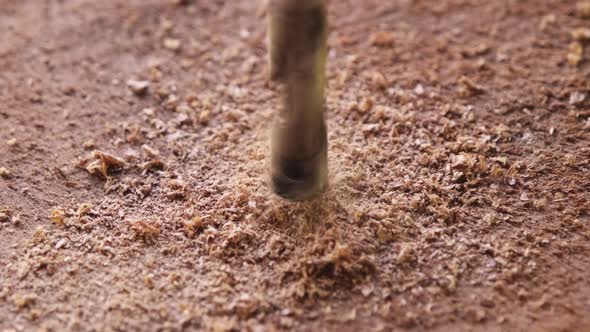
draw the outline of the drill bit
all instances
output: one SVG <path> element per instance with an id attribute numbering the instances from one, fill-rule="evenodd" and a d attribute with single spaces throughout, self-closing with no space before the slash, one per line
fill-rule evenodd
<path id="1" fill-rule="evenodd" d="M 270 0 L 268 6 L 269 60 L 271 80 L 281 83 L 282 103 L 273 127 L 271 141 L 271 183 L 273 191 L 284 198 L 295 200 L 304 200 L 319 195 L 327 186 L 328 179 L 327 158 L 327 131 L 324 116 L 324 106 L 325 70 L 327 54 L 327 20 L 324 0 Z"/>

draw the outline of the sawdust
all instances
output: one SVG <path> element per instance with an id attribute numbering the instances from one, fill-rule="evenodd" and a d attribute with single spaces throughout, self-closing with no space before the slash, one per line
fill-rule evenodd
<path id="1" fill-rule="evenodd" d="M 588 64 L 584 56 L 586 14 L 575 2 L 524 1 L 507 4 L 493 1 L 387 2 L 330 1 L 331 34 L 327 98 L 331 187 L 321 199 L 299 204 L 276 198 L 267 187 L 268 128 L 279 102 L 277 89 L 268 83 L 265 70 L 264 23 L 254 20 L 257 8 L 253 2 L 179 1 L 76 1 L 50 4 L 47 12 L 31 2 L 16 2 L 1 9 L 0 29 L 15 23 L 24 35 L 10 34 L 0 53 L 29 55 L 0 57 L 9 94 L 0 94 L 0 142 L 17 141 L 0 152 L 0 163 L 14 174 L 0 187 L 0 329 L 15 330 L 319 330 L 544 330 L 557 326 L 582 331 L 587 324 L 589 215 L 588 188 L 589 159 Z M 145 82 L 136 91 L 126 84 L 130 76 Z M 41 22 L 51 22 L 53 29 L 36 30 Z"/>

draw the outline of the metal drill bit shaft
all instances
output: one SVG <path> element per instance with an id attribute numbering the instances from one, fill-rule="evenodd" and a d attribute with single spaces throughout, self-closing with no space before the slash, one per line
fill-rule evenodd
<path id="1" fill-rule="evenodd" d="M 327 135 L 324 114 L 325 69 L 327 53 L 327 21 L 324 0 L 271 0 L 268 8 L 269 40 L 269 59 L 271 79 L 282 84 L 282 104 L 275 121 L 271 141 L 272 150 L 271 163 L 272 189 L 279 195 L 289 199 L 300 200 L 311 198 L 322 192 L 327 185 Z"/>

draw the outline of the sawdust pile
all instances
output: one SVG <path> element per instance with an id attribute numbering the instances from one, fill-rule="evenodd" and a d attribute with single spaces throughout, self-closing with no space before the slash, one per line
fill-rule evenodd
<path id="1" fill-rule="evenodd" d="M 590 166 L 590 88 L 583 76 L 589 72 L 579 48 L 567 45 L 587 42 L 585 30 L 576 30 L 573 22 L 560 23 L 566 12 L 580 10 L 571 20 L 587 22 L 584 6 L 545 4 L 539 7 L 556 12 L 554 19 L 529 4 L 511 12 L 495 2 L 473 6 L 457 0 L 429 6 L 421 2 L 396 3 L 390 8 L 374 0 L 349 21 L 335 18 L 328 95 L 331 189 L 319 200 L 302 203 L 286 202 L 270 194 L 267 184 L 268 129 L 278 101 L 278 90 L 266 83 L 263 29 L 248 18 L 255 8 L 250 2 L 228 7 L 214 1 L 165 6 L 94 4 L 112 11 L 109 23 L 130 25 L 134 44 L 111 31 L 119 42 L 111 52 L 151 46 L 149 55 L 135 54 L 140 64 L 123 75 L 104 64 L 109 76 L 104 98 L 118 107 L 97 135 L 80 137 L 73 149 L 76 156 L 55 171 L 57 179 L 74 194 L 47 207 L 31 235 L 15 244 L 0 261 L 4 278 L 0 288 L 0 318 L 10 317 L 9 328 L 32 326 L 57 330 L 141 330 L 150 327 L 164 330 L 203 329 L 219 331 L 341 327 L 373 320 L 376 329 L 467 326 L 519 328 L 549 315 L 581 317 L 580 299 L 575 296 L 587 272 L 569 268 L 588 254 L 590 202 L 588 198 Z M 22 231 L 24 208 L 0 205 L 0 231 L 12 234 Z M 443 13 L 462 28 L 477 26 L 478 34 L 431 28 L 433 18 Z M 0 179 L 16 187 L 23 171 L 11 164 L 2 165 Z M 420 25 L 398 24 L 393 31 L 372 30 L 372 25 L 401 21 L 400 15 L 413 17 Z M 333 13 L 351 12 L 351 2 L 333 3 Z M 489 24 L 460 20 L 464 12 L 490 20 Z M 196 31 L 190 18 L 196 16 L 213 26 Z M 540 18 L 529 25 L 516 25 L 524 16 Z M 236 20 L 245 28 L 236 36 Z M 232 38 L 214 38 L 213 30 Z M 76 88 L 65 95 L 77 99 Z M 556 79 L 555 68 L 565 73 Z M 378 14 L 368 22 L 364 16 Z"/>

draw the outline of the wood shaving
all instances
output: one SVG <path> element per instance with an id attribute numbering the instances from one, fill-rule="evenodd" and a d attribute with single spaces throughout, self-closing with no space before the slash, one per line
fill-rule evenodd
<path id="1" fill-rule="evenodd" d="M 101 175 L 105 178 L 108 178 L 109 174 L 109 170 L 116 168 L 120 168 L 125 166 L 125 161 L 122 159 L 111 154 L 98 150 L 94 150 L 89 157 L 95 159 L 86 166 L 86 169 L 90 174 Z"/>
<path id="2" fill-rule="evenodd" d="M 85 203 L 80 204 L 77 211 L 77 215 L 80 217 L 90 214 L 91 211 L 93 207 L 93 204 L 89 202 L 85 202 Z"/>
<path id="3" fill-rule="evenodd" d="M 61 207 L 56 207 L 51 209 L 50 214 L 51 221 L 55 224 L 59 226 L 65 226 L 65 213 Z"/>
<path id="4" fill-rule="evenodd" d="M 135 221 L 130 224 L 130 229 L 134 232 L 135 238 L 140 240 L 147 244 L 154 244 L 160 235 L 161 232 L 159 227 L 151 223 L 144 221 Z"/>
<path id="5" fill-rule="evenodd" d="M 204 229 L 205 224 L 202 218 L 198 216 L 194 216 L 191 220 L 183 222 L 185 234 L 189 237 L 193 237 L 197 232 L 199 232 Z"/>

